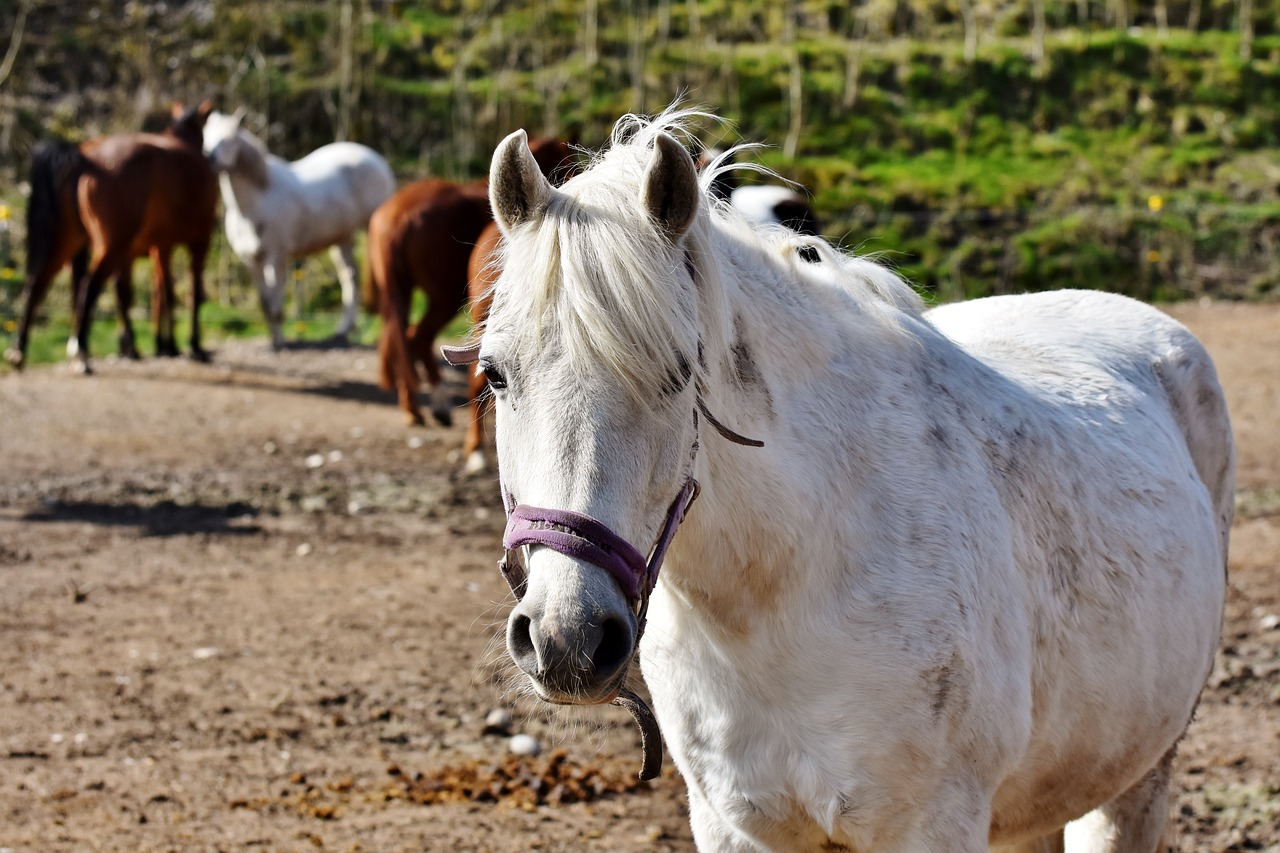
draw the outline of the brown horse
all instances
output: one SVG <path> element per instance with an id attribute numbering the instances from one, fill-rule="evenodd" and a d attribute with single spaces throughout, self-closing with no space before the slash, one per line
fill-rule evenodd
<path id="1" fill-rule="evenodd" d="M 437 179 L 428 179 L 407 184 L 382 204 L 370 219 L 368 235 L 369 284 L 376 294 L 383 325 L 379 345 L 381 387 L 398 390 L 399 404 L 411 425 L 424 423 L 415 396 L 419 386 L 418 364 L 425 372 L 432 391 L 432 414 L 437 421 L 446 425 L 452 422 L 451 410 L 440 389 L 440 369 L 432 348 L 435 337 L 462 308 L 467 299 L 468 263 L 475 243 L 493 218 L 489 206 L 487 180 L 463 184 Z M 540 168 L 553 181 L 571 173 L 573 153 L 570 141 L 547 138 L 530 144 Z M 412 293 L 416 287 L 427 295 L 427 308 L 423 317 L 410 329 L 409 316 Z"/>
<path id="2" fill-rule="evenodd" d="M 500 250 L 501 233 L 496 223 L 491 222 L 478 238 L 471 254 L 468 271 L 468 297 L 473 324 L 480 325 L 486 320 L 490 308 L 492 286 L 500 274 Z M 484 470 L 487 466 L 485 455 L 485 420 L 491 407 L 489 396 L 484 393 L 487 387 L 487 379 L 480 370 L 471 370 L 468 393 L 471 416 L 464 441 L 463 452 L 466 471 L 474 473 Z"/>
<path id="3" fill-rule="evenodd" d="M 192 274 L 192 306 L 191 357 L 207 360 L 200 341 L 198 314 L 203 298 L 203 268 L 216 220 L 217 180 L 201 152 L 203 124 L 213 106 L 207 101 L 192 109 L 173 106 L 170 125 L 163 134 L 118 134 L 91 140 L 78 146 L 59 141 L 42 143 L 33 155 L 30 204 L 28 208 L 28 251 L 23 310 L 15 343 L 5 353 L 15 367 L 23 366 L 31 321 L 59 270 L 71 263 L 74 333 L 66 348 L 78 371 L 89 373 L 88 344 L 93 308 L 107 279 L 114 276 L 121 354 L 138 357 L 129 311 L 132 304 L 132 265 L 135 258 L 150 254 L 153 267 L 153 311 L 158 355 L 177 355 L 173 319 L 174 290 L 170 264 L 173 247 L 185 244 L 190 254 Z"/>

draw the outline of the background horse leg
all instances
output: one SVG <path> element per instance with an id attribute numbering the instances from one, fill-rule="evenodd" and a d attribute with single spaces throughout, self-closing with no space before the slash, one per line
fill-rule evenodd
<path id="1" fill-rule="evenodd" d="M 109 251 L 91 263 L 89 273 L 76 288 L 77 293 L 73 332 L 67 343 L 67 354 L 75 372 L 87 374 L 91 372 L 88 352 L 93 310 L 107 278 L 127 263 L 127 245 L 123 250 L 117 249 Z"/>
<path id="2" fill-rule="evenodd" d="M 124 267 L 116 276 L 114 280 L 118 326 L 118 352 L 123 357 L 136 360 L 139 356 L 130 314 L 133 305 L 132 260 L 126 262 Z"/>
<path id="3" fill-rule="evenodd" d="M 262 307 L 269 329 L 273 349 L 280 350 L 285 344 L 282 328 L 284 316 L 284 299 L 286 279 L 286 258 L 273 255 L 264 262 L 256 262 L 250 266 L 250 271 L 257 285 Z"/>
<path id="4" fill-rule="evenodd" d="M 179 355 L 174 328 L 174 287 L 171 266 L 170 249 L 154 246 L 149 250 L 153 271 L 153 327 L 155 331 L 156 353 L 157 357 L 173 357 Z"/>
<path id="5" fill-rule="evenodd" d="M 469 395 L 471 418 L 464 441 L 463 452 L 465 461 L 464 470 L 468 473 L 480 473 L 487 469 L 487 461 L 485 451 L 485 419 L 491 406 L 488 396 L 484 394 L 487 384 L 485 376 L 472 364 L 469 379 Z"/>
<path id="6" fill-rule="evenodd" d="M 1159 763 L 1138 783 L 1116 798 L 1068 825 L 1065 832 L 1066 849 L 1072 853 L 1152 853 L 1162 848 L 1161 843 L 1169 812 L 1169 778 L 1175 749 L 1170 749 Z"/>
<path id="7" fill-rule="evenodd" d="M 441 425 L 448 426 L 452 425 L 452 414 L 450 402 L 444 395 L 444 390 L 441 386 L 441 373 L 433 346 L 436 336 L 462 308 L 465 294 L 460 294 L 454 298 L 447 298 L 437 294 L 429 294 L 426 313 L 410 334 L 409 346 L 416 360 L 421 362 L 427 375 L 431 397 L 431 408 L 433 416 Z"/>
<path id="8" fill-rule="evenodd" d="M 16 368 L 22 368 L 25 363 L 25 353 L 29 343 L 30 328 L 37 310 L 46 297 L 50 285 L 67 261 L 67 256 L 71 255 L 72 273 L 70 290 L 73 316 L 75 309 L 78 283 L 83 280 L 88 263 L 88 249 L 81 248 L 60 252 L 40 269 L 27 275 L 22 292 L 23 310 L 19 320 L 16 336 L 5 351 L 5 359 Z"/>
<path id="9" fill-rule="evenodd" d="M 209 362 L 209 355 L 202 345 L 199 315 L 204 299 L 203 270 L 209 247 L 208 242 L 197 242 L 188 245 L 192 277 L 190 349 L 189 354 L 191 359 L 200 362 Z"/>
<path id="10" fill-rule="evenodd" d="M 353 329 L 357 320 L 358 302 L 358 274 L 354 254 L 353 242 L 349 239 L 330 247 L 330 255 L 336 269 L 341 289 L 343 309 L 343 315 L 334 337 L 345 342 Z"/>

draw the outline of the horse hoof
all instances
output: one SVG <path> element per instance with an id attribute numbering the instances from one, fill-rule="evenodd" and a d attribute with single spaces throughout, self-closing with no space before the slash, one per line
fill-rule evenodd
<path id="1" fill-rule="evenodd" d="M 432 409 L 433 419 L 440 425 L 446 427 L 450 427 L 454 424 L 451 412 L 446 409 Z"/>
<path id="2" fill-rule="evenodd" d="M 4 354 L 5 360 L 13 367 L 20 370 L 24 367 L 25 361 L 24 354 L 16 348 L 7 348 Z"/>
<path id="3" fill-rule="evenodd" d="M 464 473 L 470 475 L 479 474 L 485 472 L 488 467 L 487 460 L 483 452 L 477 450 L 468 455 L 464 465 Z"/>
<path id="4" fill-rule="evenodd" d="M 190 349 L 189 356 L 190 360 L 200 363 L 209 363 L 210 359 L 210 356 L 208 352 L 202 348 L 197 347 L 193 347 Z"/>
<path id="5" fill-rule="evenodd" d="M 87 375 L 92 375 L 93 371 L 89 363 L 85 359 L 77 358 L 70 362 L 70 369 L 73 374 L 89 376 Z"/>
<path id="6" fill-rule="evenodd" d="M 328 344 L 333 347 L 338 348 L 345 348 L 351 345 L 348 332 L 337 332 L 328 339 Z"/>

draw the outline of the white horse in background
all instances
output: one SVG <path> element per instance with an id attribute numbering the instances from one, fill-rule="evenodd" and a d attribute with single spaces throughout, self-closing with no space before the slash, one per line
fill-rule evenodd
<path id="1" fill-rule="evenodd" d="M 768 171 L 756 165 L 734 166 L 735 155 L 738 151 L 754 147 L 747 144 L 728 151 L 713 147 L 705 149 L 697 159 L 698 170 L 709 174 L 708 192 L 712 198 L 726 202 L 750 223 L 758 225 L 781 225 L 803 235 L 820 236 L 821 225 L 806 196 L 792 185 L 766 184 L 741 185 L 739 171 Z"/>
<path id="2" fill-rule="evenodd" d="M 538 695 L 556 703 L 599 703 L 618 697 L 642 632 L 641 664 L 667 745 L 687 783 L 693 831 L 700 851 L 843 851 L 901 853 L 1062 850 L 1096 853 L 1153 853 L 1166 825 L 1171 760 L 1212 665 L 1221 625 L 1228 535 L 1233 513 L 1234 447 L 1224 398 L 1209 355 L 1184 327 L 1156 309 L 1114 294 L 1066 291 L 987 299 L 926 311 L 911 288 L 885 268 L 778 229 L 754 230 L 712 203 L 683 144 L 690 115 L 672 111 L 652 121 L 626 118 L 596 165 L 556 190 L 541 176 L 520 131 L 503 140 L 492 160 L 490 202 L 505 237 L 504 266 L 476 355 L 495 395 L 497 456 L 510 520 L 504 540 L 518 602 L 508 622 L 508 649 Z"/>
<path id="3" fill-rule="evenodd" d="M 358 310 L 359 276 L 354 256 L 354 234 L 366 228 L 373 211 L 395 191 L 395 178 L 386 161 L 372 149 L 356 143 L 341 142 L 325 145 L 296 162 L 288 162 L 268 152 L 263 142 L 242 127 L 243 108 L 232 115 L 211 113 L 204 127 L 204 151 L 219 174 L 228 243 L 248 269 L 258 289 L 274 347 L 279 348 L 284 344 L 282 328 L 289 259 L 329 248 L 341 286 L 343 314 L 335 336 L 345 338 L 355 325 Z"/>

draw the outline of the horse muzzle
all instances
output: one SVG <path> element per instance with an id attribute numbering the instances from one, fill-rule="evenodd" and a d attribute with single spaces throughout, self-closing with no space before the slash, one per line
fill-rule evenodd
<path id="1" fill-rule="evenodd" d="M 549 588 L 535 581 L 508 618 L 507 645 L 512 659 L 528 676 L 541 699 L 558 704 L 598 704 L 613 701 L 623 683 L 638 640 L 639 629 L 637 617 L 607 576 L 592 567 L 572 565 L 575 561 L 560 558 L 555 561 L 557 582 Z M 552 587 L 557 593 L 546 595 Z"/>

